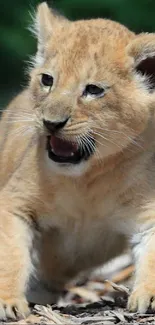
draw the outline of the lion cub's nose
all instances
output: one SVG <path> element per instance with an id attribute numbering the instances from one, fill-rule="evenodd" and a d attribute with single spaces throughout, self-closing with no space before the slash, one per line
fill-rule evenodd
<path id="1" fill-rule="evenodd" d="M 51 132 L 52 133 L 53 133 L 64 127 L 67 122 L 69 118 L 66 119 L 62 121 L 53 121 L 55 122 L 43 119 L 43 123 L 47 130 Z"/>

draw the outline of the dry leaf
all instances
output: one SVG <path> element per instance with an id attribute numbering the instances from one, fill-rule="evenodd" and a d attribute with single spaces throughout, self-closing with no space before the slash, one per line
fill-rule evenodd
<path id="1" fill-rule="evenodd" d="M 99 296 L 94 292 L 83 287 L 73 287 L 68 290 L 70 291 L 75 294 L 76 294 L 85 299 L 88 301 L 93 302 L 95 302 L 99 300 Z"/>
<path id="2" fill-rule="evenodd" d="M 123 285 L 119 285 L 109 280 L 105 280 L 106 284 L 107 283 L 115 290 L 126 294 L 129 295 L 129 289 Z"/>

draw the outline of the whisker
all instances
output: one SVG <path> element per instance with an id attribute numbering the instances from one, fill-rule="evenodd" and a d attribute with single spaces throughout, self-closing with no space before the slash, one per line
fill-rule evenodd
<path id="1" fill-rule="evenodd" d="M 93 139 L 93 140 L 95 139 L 91 136 L 90 136 L 89 132 L 86 134 L 82 134 L 80 138 L 80 141 L 81 139 L 83 145 L 86 146 L 87 149 L 90 154 L 91 154 L 91 150 L 95 152 L 94 153 L 97 157 L 100 162 L 101 160 L 101 159 L 98 148 L 96 148 L 95 144 L 91 142 L 89 138 Z"/>
<path id="2" fill-rule="evenodd" d="M 91 155 L 91 149 L 93 149 L 92 143 L 90 146 L 90 142 L 89 144 L 87 137 L 86 139 L 84 135 L 81 139 L 84 144 L 86 147 L 88 151 L 89 155 Z"/>
<path id="3" fill-rule="evenodd" d="M 101 134 L 92 130 L 92 133 L 98 136 L 99 136 L 104 139 L 104 140 L 109 142 L 113 144 L 119 148 L 123 148 L 122 147 L 118 145 L 118 144 L 114 142 L 110 139 L 109 139 Z"/>
<path id="4" fill-rule="evenodd" d="M 29 134 L 33 134 L 34 130 L 34 128 L 30 128 L 24 127 L 26 128 L 19 128 L 18 132 L 12 134 L 14 135 L 11 139 L 11 140 L 13 143 L 15 139 L 19 136 L 20 136 L 20 138 L 24 136 L 25 138 L 25 136 L 29 136 Z M 4 148 L 5 152 L 5 153 L 10 152 L 10 147 L 7 149 Z M 34 137 L 33 137 L 34 139 L 36 138 Z"/>
<path id="5" fill-rule="evenodd" d="M 32 115 L 33 113 L 32 111 L 31 113 L 26 110 L 18 111 L 19 112 L 14 111 L 10 108 L 11 109 L 7 108 L 2 108 L 4 109 L 0 109 L 0 112 L 10 112 L 14 114 L 21 114 L 22 113 Z"/>
<path id="6" fill-rule="evenodd" d="M 26 121 L 26 119 L 22 120 L 18 119 L 20 120 L 14 120 L 4 121 L 8 124 L 16 123 L 25 122 L 34 122 L 34 120 L 27 119 Z"/>
<path id="7" fill-rule="evenodd" d="M 101 145 L 107 147 L 107 145 L 103 143 L 102 144 L 99 140 L 95 139 L 95 143 L 96 142 Z M 92 137 L 91 134 L 90 137 Z"/>
<path id="8" fill-rule="evenodd" d="M 129 139 L 131 143 L 140 148 L 143 149 L 143 147 L 140 142 L 144 142 L 143 141 L 142 137 L 138 135 L 135 140 L 135 133 L 133 133 L 133 136 L 126 135 L 123 131 L 113 130 L 114 129 L 110 130 L 109 130 L 105 128 L 104 129 L 100 127 L 94 126 L 95 128 L 103 130 L 107 132 L 107 131 L 110 132 L 118 134 L 120 134 L 124 135 L 125 138 Z M 137 138 L 137 142 L 136 140 Z"/>

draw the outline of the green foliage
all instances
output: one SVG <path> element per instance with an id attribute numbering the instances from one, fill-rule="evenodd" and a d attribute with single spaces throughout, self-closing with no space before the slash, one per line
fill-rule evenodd
<path id="1" fill-rule="evenodd" d="M 0 0 L 1 15 L 0 24 L 0 36 L 1 43 L 0 59 L 1 73 L 0 90 L 0 104 L 1 106 L 8 101 L 10 96 L 25 85 L 26 79 L 24 71 L 26 67 L 25 61 L 29 61 L 29 56 L 35 53 L 36 43 L 27 28 L 31 21 L 30 12 L 33 12 L 37 4 L 41 2 L 37 0 Z M 81 18 L 104 17 L 118 21 L 124 24 L 134 31 L 137 32 L 151 32 L 155 31 L 155 0 L 53 0 L 52 5 L 61 13 L 65 15 L 72 20 Z M 50 5 L 51 1 L 47 1 Z"/>

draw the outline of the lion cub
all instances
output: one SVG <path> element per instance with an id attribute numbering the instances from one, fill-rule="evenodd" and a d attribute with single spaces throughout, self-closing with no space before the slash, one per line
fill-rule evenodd
<path id="1" fill-rule="evenodd" d="M 45 2 L 38 7 L 35 23 L 35 33 L 38 39 L 38 49 L 30 75 L 29 85 L 9 106 L 2 116 L 0 128 L 1 132 L 0 145 L 0 183 L 1 187 L 0 204 L 0 319 L 15 318 L 17 314 L 27 315 L 29 311 L 26 296 L 31 277 L 35 274 L 55 292 L 61 291 L 66 283 L 80 272 L 93 268 L 121 252 L 126 240 L 134 249 L 136 267 L 134 289 L 129 299 L 128 306 L 131 311 L 146 312 L 148 307 L 155 309 L 155 129 L 154 113 L 155 107 L 155 34 L 144 34 L 136 35 L 118 23 L 103 19 L 90 20 L 71 22 L 52 13 Z"/>

